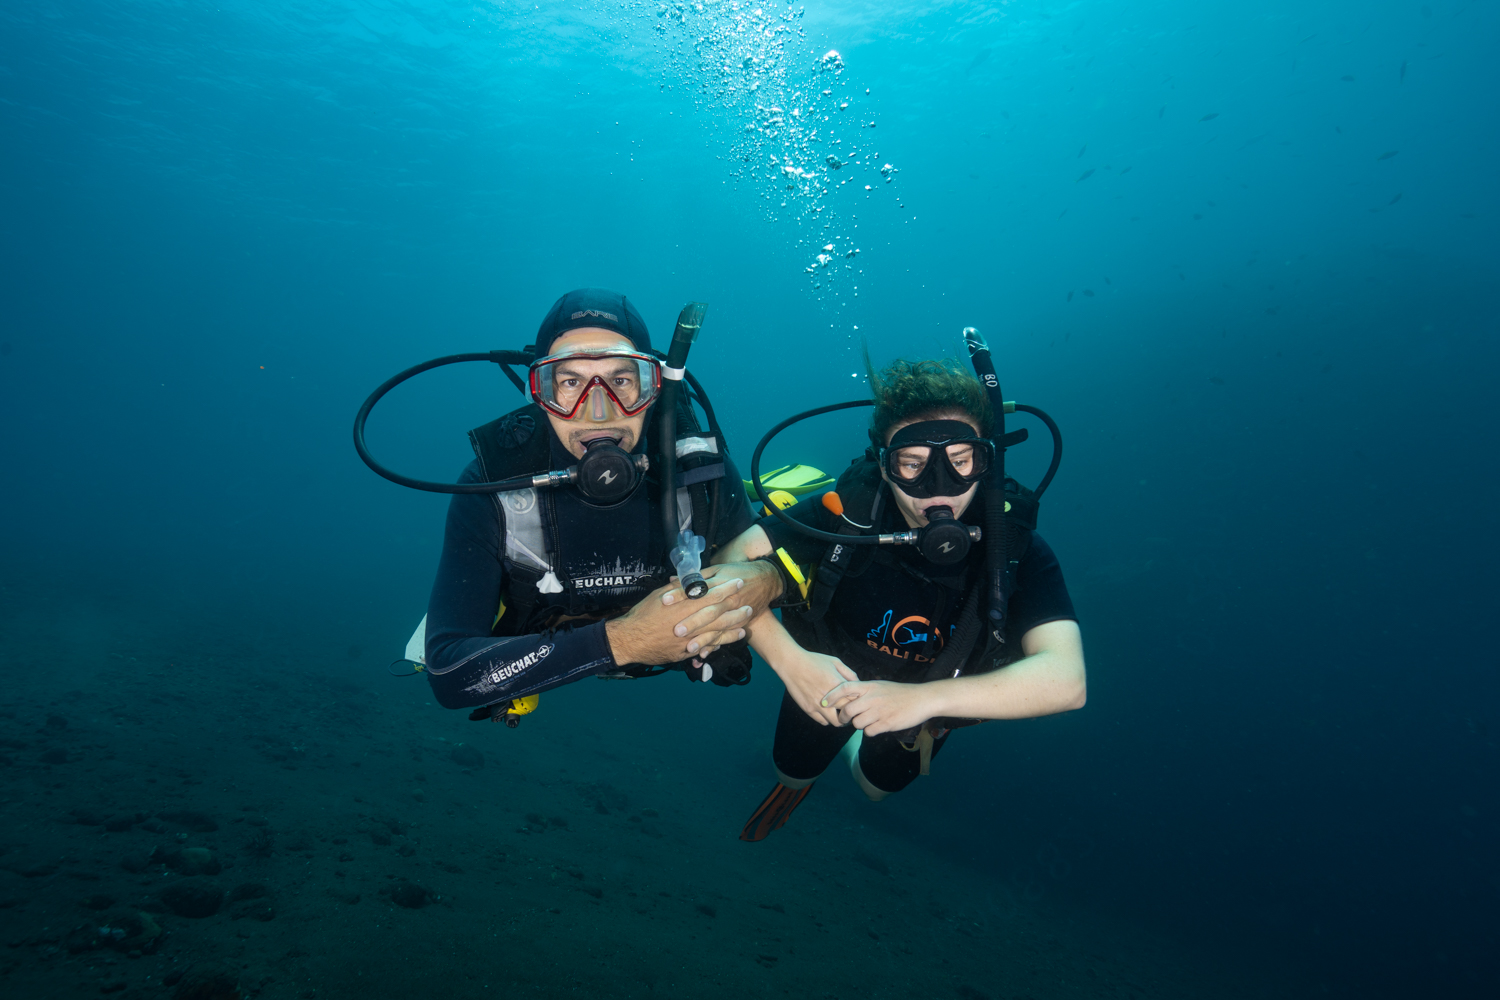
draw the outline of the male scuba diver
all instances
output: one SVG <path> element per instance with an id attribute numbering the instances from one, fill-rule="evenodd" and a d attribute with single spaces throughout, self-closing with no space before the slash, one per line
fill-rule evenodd
<path id="1" fill-rule="evenodd" d="M 775 731 L 772 757 L 778 783 L 746 824 L 740 839 L 757 842 L 784 824 L 834 759 L 844 752 L 854 779 L 872 802 L 903 789 L 927 769 L 954 729 L 984 720 L 1030 718 L 1082 708 L 1086 694 L 1084 657 L 1076 617 L 1056 555 L 1035 529 L 1036 499 L 1050 482 L 1061 453 L 1061 438 L 1050 418 L 1032 407 L 1002 402 L 983 339 L 971 328 L 964 333 L 988 388 L 954 361 L 898 361 L 870 377 L 874 405 L 869 448 L 839 479 L 836 492 L 766 516 L 726 548 L 726 560 L 763 559 L 782 576 L 780 621 L 768 610 L 749 625 L 750 644 L 780 676 L 786 687 Z M 1054 433 L 1054 463 L 1035 494 L 1003 476 L 1004 447 L 1025 439 L 1024 429 L 1005 436 L 995 406 L 1038 414 Z M 858 401 L 808 411 L 768 433 L 752 461 L 753 478 L 766 442 L 793 420 L 866 402 Z"/>
<path id="2" fill-rule="evenodd" d="M 529 404 L 469 433 L 477 457 L 462 473 L 461 484 L 514 482 L 496 491 L 454 494 L 448 512 L 443 548 L 423 630 L 413 638 L 438 703 L 447 708 L 479 707 L 470 717 L 515 723 L 536 705 L 535 694 L 590 676 L 641 677 L 677 669 L 724 686 L 749 681 L 749 654 L 743 643 L 745 623 L 766 606 L 779 581 L 764 565 L 720 565 L 693 576 L 699 591 L 671 585 L 670 547 L 687 545 L 694 572 L 700 550 L 711 556 L 754 520 L 702 389 L 687 375 L 714 433 L 700 431 L 683 383 L 687 347 L 702 320 L 680 321 L 668 363 L 652 351 L 646 323 L 625 296 L 599 289 L 578 289 L 559 298 L 542 321 L 535 344 L 527 350 Z M 682 538 L 666 538 L 663 503 L 668 503 Z M 675 426 L 675 450 L 659 441 L 665 426 Z M 656 421 L 658 402 L 675 414 L 671 423 Z M 356 425 L 356 443 L 363 451 L 362 422 Z M 455 356 L 455 360 L 485 360 L 485 356 Z M 491 359 L 521 355 L 496 351 Z"/>

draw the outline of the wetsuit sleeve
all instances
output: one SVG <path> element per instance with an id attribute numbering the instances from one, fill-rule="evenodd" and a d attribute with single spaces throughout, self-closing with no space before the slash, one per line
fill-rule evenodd
<path id="1" fill-rule="evenodd" d="M 491 494 L 454 494 L 448 511 L 443 549 L 428 608 L 425 651 L 428 678 L 437 701 L 445 708 L 474 707 L 543 691 L 616 667 L 607 640 L 603 622 L 542 633 L 502 637 L 492 635 L 506 581 L 502 556 L 502 529 L 496 502 Z M 459 482 L 481 482 L 477 461 L 464 470 Z"/>
<path id="2" fill-rule="evenodd" d="M 1011 598 L 1009 631 L 1018 638 L 1036 626 L 1059 620 L 1076 620 L 1076 615 L 1056 554 L 1039 534 L 1033 533 L 1029 547 L 1018 569 L 1016 590 Z"/>

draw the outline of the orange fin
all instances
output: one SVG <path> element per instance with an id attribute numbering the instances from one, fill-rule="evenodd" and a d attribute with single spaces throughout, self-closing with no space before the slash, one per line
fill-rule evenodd
<path id="1" fill-rule="evenodd" d="M 785 824 L 794 810 L 812 789 L 812 784 L 794 790 L 778 782 L 771 792 L 750 817 L 740 835 L 741 841 L 756 842 L 764 839 L 772 832 Z"/>

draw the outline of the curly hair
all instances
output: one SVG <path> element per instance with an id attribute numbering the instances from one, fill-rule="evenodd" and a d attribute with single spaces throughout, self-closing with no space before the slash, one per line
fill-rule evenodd
<path id="1" fill-rule="evenodd" d="M 899 359 L 877 372 L 866 355 L 866 364 L 875 404 L 870 435 L 877 446 L 883 446 L 892 428 L 897 424 L 919 416 L 958 411 L 974 419 L 982 436 L 990 436 L 993 426 L 993 413 L 987 392 L 974 375 L 954 358 L 914 361 Z"/>

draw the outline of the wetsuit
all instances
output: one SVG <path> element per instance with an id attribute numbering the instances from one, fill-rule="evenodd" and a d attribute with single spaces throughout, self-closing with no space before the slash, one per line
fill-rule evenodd
<path id="1" fill-rule="evenodd" d="M 955 626 L 967 591 L 982 578 L 986 548 L 975 544 L 965 562 L 949 567 L 934 566 L 912 546 L 875 549 L 861 572 L 852 571 L 839 583 L 820 628 L 798 609 L 784 608 L 781 619 L 792 636 L 806 649 L 838 657 L 862 679 L 919 683 Z M 1053 621 L 1077 619 L 1056 557 L 1045 541 L 1034 532 L 1017 574 L 1017 588 L 1010 601 L 1006 637 L 1009 660 L 1020 659 L 1021 638 L 1034 627 Z M 789 696 L 783 696 L 772 755 L 782 774 L 803 780 L 821 775 L 853 734 L 852 727 L 823 726 L 806 715 Z M 864 739 L 860 748 L 860 770 L 877 788 L 894 793 L 909 784 L 919 773 L 918 754 L 903 748 L 894 732 Z M 807 571 L 823 557 L 826 543 L 798 533 L 770 516 L 760 521 L 774 548 L 782 548 Z M 787 510 L 792 517 L 826 531 L 837 531 L 839 520 L 820 504 L 802 502 Z M 893 502 L 884 504 L 881 532 L 907 530 Z M 979 495 L 960 519 L 967 524 L 984 525 L 983 497 Z M 984 649 L 981 641 L 964 672 L 974 672 Z M 948 738 L 946 732 L 934 740 L 934 756 Z"/>
<path id="2" fill-rule="evenodd" d="M 662 539 L 657 483 L 646 477 L 629 497 L 610 506 L 592 505 L 571 488 L 537 491 L 548 555 L 562 591 L 521 595 L 534 603 L 524 622 L 504 607 L 521 605 L 505 561 L 504 508 L 492 494 L 455 494 L 450 502 L 441 559 L 429 603 L 425 647 L 428 677 L 437 701 L 446 708 L 472 707 L 548 690 L 586 676 L 618 670 L 605 633 L 605 620 L 623 613 L 672 576 Z M 726 455 L 717 534 L 720 539 L 735 537 L 753 522 L 737 470 Z M 548 429 L 553 470 L 577 463 Z M 485 482 L 478 461 L 467 466 L 459 482 Z"/>

